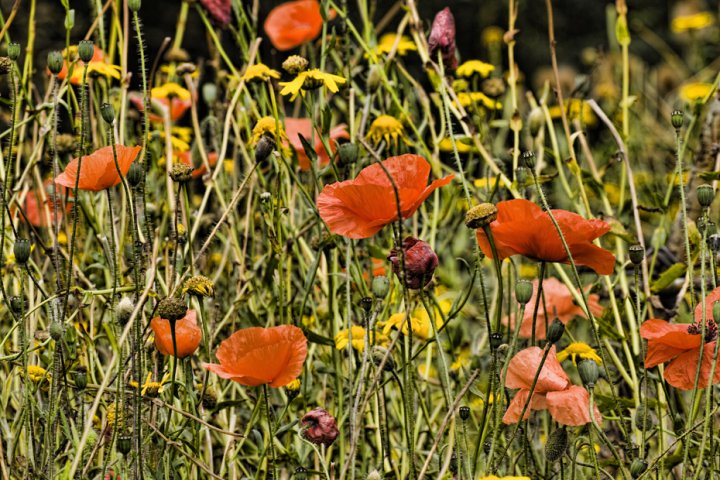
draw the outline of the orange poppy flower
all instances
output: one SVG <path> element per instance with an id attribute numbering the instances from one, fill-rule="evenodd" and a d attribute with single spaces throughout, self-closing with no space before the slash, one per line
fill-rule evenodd
<path id="1" fill-rule="evenodd" d="M 648 346 L 644 365 L 646 369 L 652 368 L 662 363 L 667 363 L 664 370 L 664 377 L 668 384 L 683 390 L 693 390 L 697 370 L 700 365 L 700 375 L 697 388 L 707 388 L 710 384 L 710 374 L 715 346 L 718 334 L 718 328 L 712 317 L 712 305 L 720 299 L 720 287 L 708 294 L 705 301 L 707 326 L 704 340 L 702 336 L 702 305 L 698 305 L 695 310 L 695 322 L 688 324 L 672 324 L 664 320 L 656 319 L 647 320 L 641 325 L 640 332 L 642 337 L 648 340 Z M 712 384 L 720 383 L 720 362 L 718 362 L 712 380 Z M 702 360 L 700 358 L 700 346 L 704 343 Z"/>
<path id="2" fill-rule="evenodd" d="M 272 9 L 265 20 L 264 29 L 274 47 L 282 51 L 293 49 L 316 38 L 321 32 L 323 21 L 318 0 L 296 0 L 284 3 Z"/>
<path id="3" fill-rule="evenodd" d="M 80 177 L 78 186 L 80 190 L 101 191 L 121 183 L 121 179 L 114 161 L 112 146 L 106 146 L 89 155 L 82 158 Z M 128 147 L 116 143 L 117 159 L 122 175 L 126 175 L 131 165 L 141 151 L 142 146 Z M 74 158 L 66 167 L 64 171 L 55 179 L 55 183 L 74 190 L 78 171 L 78 159 Z"/>
<path id="4" fill-rule="evenodd" d="M 355 179 L 338 182 L 325 186 L 317 199 L 317 204 L 321 217 L 327 224 L 331 232 L 350 238 L 368 238 L 380 231 L 384 226 L 397 220 L 397 203 L 392 183 L 383 169 L 379 164 L 372 164 L 361 171 Z M 401 215 L 403 219 L 409 218 L 435 189 L 448 184 L 452 180 L 453 174 L 434 181 L 428 186 L 427 182 L 431 168 L 429 163 L 422 157 L 410 153 L 385 159 L 382 164 L 392 178 L 398 190 Z"/>
<path id="5" fill-rule="evenodd" d="M 308 157 L 300 140 L 300 134 L 309 142 L 312 135 L 312 121 L 308 118 L 285 118 L 284 124 L 286 133 L 289 140 L 296 152 L 299 164 L 301 170 L 306 171 L 311 169 L 309 157 Z M 334 154 L 338 139 L 350 139 L 345 124 L 340 124 L 331 130 L 329 134 L 329 144 Z M 321 167 L 329 164 L 330 158 L 316 131 L 314 137 L 315 141 L 313 147 L 318 157 L 318 165 Z"/>
<path id="6" fill-rule="evenodd" d="M 531 410 L 548 410 L 553 419 L 562 425 L 573 426 L 584 425 L 592 421 L 589 414 L 589 395 L 586 389 L 572 384 L 556 358 L 554 345 L 548 354 L 541 370 L 529 405 L 523 419 L 529 418 Z M 534 378 L 543 357 L 543 350 L 538 347 L 530 347 L 519 352 L 510 360 L 504 386 L 511 389 L 520 389 L 511 401 L 503 418 L 504 424 L 512 424 L 518 422 L 524 406 L 527 401 Z M 601 423 L 600 411 L 595 406 L 594 415 L 596 422 Z"/>
<path id="7" fill-rule="evenodd" d="M 47 188 L 53 183 L 50 178 L 43 184 L 45 201 L 43 203 L 43 193 L 38 190 L 28 192 L 23 203 L 23 209 L 24 217 L 32 225 L 36 227 L 43 227 L 47 226 L 47 219 L 45 209 L 46 204 L 47 206 L 51 223 L 61 223 L 65 213 L 69 213 L 72 207 L 71 203 L 66 203 L 65 200 L 69 190 L 63 186 L 57 185 L 57 200 L 60 204 L 64 204 L 64 208 L 60 208 L 57 214 L 57 221 L 55 218 L 55 208 L 52 195 Z M 72 197 L 72 191 L 68 194 Z"/>
<path id="8" fill-rule="evenodd" d="M 515 199 L 500 202 L 496 205 L 498 210 L 497 218 L 490 226 L 499 257 L 503 259 L 518 254 L 537 260 L 551 262 L 570 263 L 559 235 L 548 214 L 533 202 L 523 199 Z M 599 274 L 604 275 L 610 274 L 614 271 L 615 257 L 612 253 L 593 244 L 592 241 L 608 232 L 610 228 L 610 224 L 598 219 L 588 220 L 577 214 L 563 210 L 552 210 L 553 215 L 559 225 L 576 265 L 589 267 Z M 480 247 L 485 255 L 492 258 L 492 252 L 484 230 L 478 228 L 477 236 Z"/>
<path id="9" fill-rule="evenodd" d="M 544 340 L 546 336 L 546 318 L 549 325 L 556 316 L 564 325 L 576 317 L 587 318 L 582 307 L 575 304 L 571 292 L 565 284 L 553 277 L 543 280 L 543 294 L 546 302 L 540 301 L 536 321 L 535 335 L 537 340 Z M 523 316 L 519 334 L 521 338 L 531 338 L 534 308 L 538 292 L 539 282 L 536 278 L 533 282 L 533 294 L 526 307 Z M 599 295 L 591 294 L 587 297 L 590 310 L 593 316 L 599 316 L 604 309 L 599 303 Z M 513 314 L 503 320 L 504 324 L 514 329 L 515 321 Z M 545 314 L 544 303 L 548 306 L 548 315 Z"/>
<path id="10" fill-rule="evenodd" d="M 307 340 L 300 328 L 289 325 L 268 328 L 254 327 L 239 330 L 222 342 L 215 354 L 221 364 L 204 364 L 205 368 L 223 378 L 232 380 L 246 386 L 255 386 L 266 384 L 276 388 L 283 387 L 300 376 L 307 353 Z"/>
<path id="11" fill-rule="evenodd" d="M 121 69 L 118 65 L 113 65 L 109 62 L 107 54 L 95 45 L 92 58 L 88 64 L 88 73 L 100 75 L 111 78 L 120 79 L 121 75 Z M 84 67 L 84 62 L 77 57 L 77 47 L 71 47 L 70 53 L 72 58 L 75 58 L 75 64 L 69 82 L 74 85 L 81 85 Z M 67 61 L 64 61 L 62 69 L 58 74 L 58 79 L 62 81 L 68 76 L 68 68 Z M 65 51 L 62 56 L 65 58 Z"/>
<path id="12" fill-rule="evenodd" d="M 184 358 L 191 355 L 196 351 L 200 344 L 202 339 L 202 332 L 200 328 L 197 324 L 197 314 L 195 310 L 189 309 L 184 318 L 176 321 L 175 328 L 177 352 L 177 358 Z M 173 355 L 173 345 L 170 326 L 170 321 L 156 317 L 151 320 L 150 326 L 154 333 L 155 338 L 154 342 L 157 349 L 161 354 L 166 356 Z"/>
<path id="13" fill-rule="evenodd" d="M 182 99 L 178 97 L 169 98 L 153 98 L 151 101 L 152 105 L 150 110 L 153 106 L 167 110 L 169 108 L 170 119 L 174 122 L 180 119 L 192 105 L 192 100 L 188 99 Z M 143 95 L 133 92 L 128 96 L 131 102 L 140 113 L 144 112 Z M 148 113 L 148 119 L 154 123 L 163 123 L 163 116 L 151 111 Z"/>
<path id="14" fill-rule="evenodd" d="M 191 151 L 186 151 L 178 154 L 178 159 L 184 164 L 193 167 L 195 167 L 192 160 L 192 155 Z M 192 178 L 196 179 L 201 177 L 208 171 L 204 163 L 203 162 L 192 171 Z M 217 163 L 218 156 L 217 152 L 208 152 L 207 155 L 208 162 L 211 168 L 215 166 Z"/>

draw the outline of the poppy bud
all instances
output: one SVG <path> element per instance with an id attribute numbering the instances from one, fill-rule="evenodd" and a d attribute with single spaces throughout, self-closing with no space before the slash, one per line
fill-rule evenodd
<path id="1" fill-rule="evenodd" d="M 137 12 L 140 10 L 141 6 L 141 0 L 128 0 L 128 8 L 133 12 Z"/>
<path id="2" fill-rule="evenodd" d="M 50 336 L 53 340 L 58 341 L 62 338 L 64 331 L 63 327 L 61 323 L 57 321 L 52 321 L 49 327 L 49 332 Z"/>
<path id="3" fill-rule="evenodd" d="M 125 456 L 129 453 L 132 447 L 132 440 L 130 436 L 124 435 L 118 436 L 116 447 L 118 452 Z"/>
<path id="4" fill-rule="evenodd" d="M 490 334 L 489 341 L 492 350 L 496 350 L 503 342 L 502 334 L 498 333 L 499 332 L 495 332 Z"/>
<path id="5" fill-rule="evenodd" d="M 599 377 L 599 368 L 597 364 L 594 360 L 588 359 L 584 359 L 579 362 L 577 367 L 579 375 L 587 389 L 592 389 L 597 381 Z"/>
<path id="6" fill-rule="evenodd" d="M 22 265 L 26 264 L 29 258 L 31 251 L 31 245 L 29 239 L 20 238 L 15 241 L 13 248 L 13 253 L 17 264 Z"/>
<path id="7" fill-rule="evenodd" d="M 209 105 L 214 104 L 217 99 L 217 86 L 212 83 L 205 83 L 202 87 L 202 96 L 205 102 Z"/>
<path id="8" fill-rule="evenodd" d="M 644 248 L 640 245 L 633 245 L 629 247 L 629 257 L 631 261 L 635 266 L 641 264 L 644 258 L 645 254 Z"/>
<path id="9" fill-rule="evenodd" d="M 348 142 L 340 145 L 338 149 L 338 153 L 341 165 L 349 165 L 353 164 L 357 161 L 359 153 L 359 149 L 357 145 L 353 143 Z"/>
<path id="10" fill-rule="evenodd" d="M 79 366 L 74 373 L 73 377 L 74 383 L 76 388 L 81 391 L 85 389 L 87 385 L 87 368 L 83 366 Z"/>
<path id="11" fill-rule="evenodd" d="M 533 291 L 533 284 L 529 281 L 525 280 L 521 280 L 516 283 L 515 293 L 516 299 L 518 303 L 524 305 L 528 303 L 532 297 Z"/>
<path id="12" fill-rule="evenodd" d="M 189 182 L 192 178 L 192 173 L 194 169 L 192 166 L 182 163 L 176 163 L 172 165 L 172 169 L 169 174 L 171 178 L 174 182 L 180 183 L 184 183 Z"/>
<path id="13" fill-rule="evenodd" d="M 116 316 L 118 323 L 122 326 L 126 325 L 130 319 L 135 308 L 135 306 L 130 298 L 124 296 L 118 303 L 116 307 Z"/>
<path id="14" fill-rule="evenodd" d="M 101 115 L 104 120 L 109 124 L 113 124 L 115 119 L 115 115 L 114 108 L 108 103 L 103 103 L 100 107 Z"/>
<path id="15" fill-rule="evenodd" d="M 18 59 L 21 52 L 21 49 L 19 44 L 15 42 L 12 42 L 8 44 L 7 48 L 7 52 L 8 56 L 12 61 L 16 61 Z"/>
<path id="16" fill-rule="evenodd" d="M 709 207 L 712 203 L 715 197 L 715 193 L 711 185 L 704 184 L 697 187 L 696 193 L 699 204 L 703 207 Z"/>
<path id="17" fill-rule="evenodd" d="M 11 72 L 13 61 L 8 57 L 3 57 L 5 56 L 1 57 L 0 58 L 0 75 L 5 75 Z"/>
<path id="18" fill-rule="evenodd" d="M 62 69 L 64 64 L 63 56 L 62 56 L 61 52 L 57 51 L 52 51 L 48 53 L 47 62 L 48 68 L 53 75 L 58 75 Z"/>
<path id="19" fill-rule="evenodd" d="M 648 465 L 646 461 L 639 458 L 633 459 L 630 469 L 630 471 L 632 478 L 637 478 L 641 476 L 647 469 Z"/>
<path id="20" fill-rule="evenodd" d="M 536 137 L 540 131 L 544 124 L 545 118 L 542 109 L 539 107 L 534 107 L 530 112 L 528 116 L 528 125 L 530 133 L 532 137 Z"/>
<path id="21" fill-rule="evenodd" d="M 380 299 L 384 299 L 387 295 L 389 290 L 389 279 L 384 275 L 373 277 L 371 288 L 373 295 Z"/>
<path id="22" fill-rule="evenodd" d="M 555 318 L 548 328 L 546 335 L 547 340 L 551 345 L 557 343 L 561 339 L 563 335 L 565 330 L 565 326 L 559 319 Z"/>
<path id="23" fill-rule="evenodd" d="M 437 52 L 441 52 L 443 64 L 446 69 L 455 69 L 457 66 L 457 59 L 455 53 L 456 48 L 455 41 L 456 34 L 455 21 L 449 7 L 445 7 L 444 9 L 437 13 L 433 21 L 430 34 L 428 40 L 428 53 L 434 61 L 437 57 Z"/>
<path id="24" fill-rule="evenodd" d="M 671 122 L 673 127 L 677 130 L 678 130 L 683 127 L 684 119 L 684 115 L 682 111 L 676 110 L 671 113 Z"/>
<path id="25" fill-rule="evenodd" d="M 533 171 L 535 167 L 536 163 L 536 157 L 534 152 L 532 151 L 526 151 L 522 153 L 521 157 L 525 166 Z"/>
<path id="26" fill-rule="evenodd" d="M 497 208 L 494 204 L 488 203 L 482 203 L 473 207 L 466 212 L 465 219 L 465 223 L 468 228 L 475 229 L 490 225 L 497 217 Z"/>
<path id="27" fill-rule="evenodd" d="M 307 477 L 307 471 L 304 467 L 300 466 L 295 469 L 294 473 L 293 478 L 297 480 L 305 480 Z"/>
<path id="28" fill-rule="evenodd" d="M 333 443 L 339 434 L 335 418 L 322 408 L 317 408 L 303 415 L 301 422 L 302 429 L 301 434 L 305 439 L 317 445 L 324 445 L 328 448 Z"/>
<path id="29" fill-rule="evenodd" d="M 720 323 L 720 301 L 717 301 L 713 303 L 712 314 L 713 319 L 716 323 Z"/>
<path id="30" fill-rule="evenodd" d="M 287 72 L 292 75 L 296 75 L 306 70 L 308 64 L 308 60 L 301 56 L 297 55 L 292 55 L 282 62 L 282 68 Z"/>
<path id="31" fill-rule="evenodd" d="M 10 306 L 12 310 L 15 314 L 19 314 L 23 312 L 27 308 L 27 304 L 25 300 L 22 296 L 12 296 L 10 299 Z"/>
<path id="32" fill-rule="evenodd" d="M 407 288 L 416 290 L 425 287 L 431 280 L 434 272 L 439 263 L 438 257 L 427 242 L 411 237 L 408 237 L 403 240 L 402 247 L 402 254 L 404 258 L 405 282 Z M 393 271 L 402 282 L 402 276 L 401 253 L 397 248 L 393 248 L 388 257 L 392 264 Z"/>
<path id="33" fill-rule="evenodd" d="M 566 428 L 563 426 L 553 431 L 549 437 L 545 446 L 545 456 L 548 462 L 554 462 L 561 458 L 566 452 L 568 445 L 568 436 Z"/>
<path id="34" fill-rule="evenodd" d="M 516 170 L 516 178 L 517 184 L 520 188 L 524 188 L 526 186 L 527 180 L 528 170 L 527 168 L 523 166 L 519 166 Z"/>
<path id="35" fill-rule="evenodd" d="M 182 319 L 187 313 L 187 307 L 184 301 L 179 298 L 173 297 L 166 297 L 160 301 L 157 310 L 158 315 L 165 320 L 175 321 Z"/>
<path id="36" fill-rule="evenodd" d="M 466 406 L 461 406 L 459 409 L 459 413 L 460 417 L 463 421 L 467 420 L 470 416 L 470 408 Z"/>
<path id="37" fill-rule="evenodd" d="M 258 142 L 255 149 L 255 159 L 256 163 L 260 163 L 266 160 L 269 155 L 271 154 L 275 147 L 275 141 L 267 135 L 263 135 Z"/>
<path id="38" fill-rule="evenodd" d="M 131 187 L 137 187 L 141 182 L 144 177 L 145 172 L 144 172 L 143 168 L 139 163 L 133 162 L 130 167 L 127 174 L 126 178 L 128 182 Z"/>
<path id="39" fill-rule="evenodd" d="M 375 93 L 380 86 L 382 82 L 382 77 L 380 73 L 383 67 L 379 65 L 375 64 L 370 67 L 366 83 L 368 93 Z"/>
<path id="40" fill-rule="evenodd" d="M 94 54 L 94 43 L 90 40 L 83 40 L 79 42 L 78 49 L 78 55 L 81 60 L 86 63 L 90 62 Z"/>

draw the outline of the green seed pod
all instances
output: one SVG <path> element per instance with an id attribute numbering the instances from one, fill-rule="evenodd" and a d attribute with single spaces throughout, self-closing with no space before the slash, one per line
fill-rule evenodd
<path id="1" fill-rule="evenodd" d="M 132 187 L 137 187 L 141 183 L 143 179 L 145 174 L 142 166 L 138 163 L 133 162 L 129 169 L 126 177 L 128 184 Z"/>
<path id="2" fill-rule="evenodd" d="M 705 184 L 698 186 L 696 192 L 698 201 L 701 206 L 706 208 L 711 205 L 715 197 L 715 193 L 711 185 Z"/>
<path id="3" fill-rule="evenodd" d="M 65 30 L 69 31 L 73 29 L 75 25 L 75 10 L 73 9 L 69 9 L 71 10 L 67 10 L 64 24 Z"/>
<path id="4" fill-rule="evenodd" d="M 362 307 L 365 312 L 369 312 L 372 308 L 373 303 L 373 299 L 370 297 L 363 297 L 360 302 L 361 307 Z"/>
<path id="5" fill-rule="evenodd" d="M 21 52 L 21 48 L 19 44 L 20 43 L 12 42 L 8 44 L 7 51 L 8 57 L 13 61 L 17 61 Z"/>
<path id="6" fill-rule="evenodd" d="M 684 119 L 684 115 L 682 111 L 676 110 L 671 113 L 671 122 L 673 127 L 677 130 L 678 130 L 683 127 Z"/>
<path id="7" fill-rule="evenodd" d="M 48 68 L 53 75 L 58 75 L 61 71 L 64 65 L 64 60 L 61 52 L 57 51 L 52 51 L 48 53 L 47 62 Z"/>
<path id="8" fill-rule="evenodd" d="M 716 232 L 715 234 L 709 235 L 707 239 L 707 241 L 708 245 L 712 252 L 713 252 L 717 253 L 720 249 L 720 236 Z"/>
<path id="9" fill-rule="evenodd" d="M 532 151 L 526 151 L 522 153 L 521 157 L 526 167 L 532 170 L 534 170 L 534 169 L 536 165 L 536 157 L 534 152 Z"/>
<path id="10" fill-rule="evenodd" d="M 22 296 L 14 296 L 10 298 L 10 306 L 13 312 L 18 315 L 27 310 L 27 303 Z"/>
<path id="11" fill-rule="evenodd" d="M 527 182 L 528 170 L 527 168 L 523 166 L 519 166 L 516 170 L 516 178 L 517 184 L 520 188 L 524 188 L 526 186 Z"/>
<path id="12" fill-rule="evenodd" d="M 593 388 L 599 377 L 599 368 L 597 364 L 594 360 L 588 359 L 584 359 L 577 364 L 578 372 L 582 380 L 584 385 L 589 389 Z"/>
<path id="13" fill-rule="evenodd" d="M 78 54 L 81 60 L 86 63 L 90 62 L 93 57 L 94 53 L 94 45 L 92 41 L 88 40 L 83 40 L 79 42 L 78 49 Z"/>
<path id="14" fill-rule="evenodd" d="M 640 245 L 633 245 L 629 247 L 629 257 L 631 261 L 635 266 L 641 264 L 645 256 L 644 248 Z"/>
<path id="15" fill-rule="evenodd" d="M 714 320 L 716 324 L 720 324 L 720 301 L 717 301 L 713 303 L 712 314 L 713 320 Z"/>
<path id="16" fill-rule="evenodd" d="M 113 124 L 115 119 L 115 115 L 114 108 L 108 103 L 103 103 L 100 107 L 101 115 L 104 120 L 109 124 Z"/>
<path id="17" fill-rule="evenodd" d="M 563 335 L 565 330 L 565 326 L 559 319 L 555 318 L 552 323 L 548 328 L 546 336 L 547 340 L 551 345 L 557 343 L 561 339 Z"/>
<path id="18" fill-rule="evenodd" d="M 496 205 L 489 203 L 482 203 L 471 208 L 466 212 L 465 221 L 466 226 L 471 229 L 476 229 L 488 226 L 494 221 L 496 220 L 498 211 Z"/>
<path id="19" fill-rule="evenodd" d="M 460 417 L 463 421 L 467 420 L 470 416 L 470 408 L 466 406 L 462 406 L 460 407 L 459 408 L 459 415 Z"/>
<path id="20" fill-rule="evenodd" d="M 15 241 L 13 247 L 13 251 L 15 258 L 16 263 L 20 265 L 25 265 L 29 259 L 31 251 L 31 245 L 29 239 L 20 238 Z"/>
<path id="21" fill-rule="evenodd" d="M 373 278 L 371 288 L 373 295 L 380 299 L 384 299 L 387 295 L 389 290 L 389 281 L 387 277 L 381 275 Z"/>
<path id="22" fill-rule="evenodd" d="M 157 313 L 161 318 L 172 321 L 176 321 L 182 319 L 187 314 L 187 306 L 182 299 L 174 297 L 167 297 L 160 301 L 157 309 Z"/>
<path id="23" fill-rule="evenodd" d="M 212 83 L 205 83 L 202 87 L 202 96 L 204 101 L 209 105 L 211 105 L 215 103 L 217 99 L 217 86 Z"/>
<path id="24" fill-rule="evenodd" d="M 141 0 L 128 0 L 128 8 L 133 12 L 138 12 L 140 9 L 142 4 Z"/>
<path id="25" fill-rule="evenodd" d="M 545 446 L 545 456 L 548 462 L 554 462 L 560 459 L 566 452 L 568 445 L 568 436 L 566 428 L 564 426 L 553 431 L 549 437 Z"/>
<path id="26" fill-rule="evenodd" d="M 648 465 L 646 461 L 639 458 L 633 459 L 630 469 L 630 471 L 632 478 L 637 478 L 641 476 L 647 469 Z"/>
<path id="27" fill-rule="evenodd" d="M 118 437 L 116 447 L 118 452 L 125 456 L 131 451 L 132 445 L 132 438 L 126 435 L 122 435 Z"/>
<path id="28" fill-rule="evenodd" d="M 87 368 L 83 366 L 79 366 L 75 371 L 73 375 L 74 384 L 77 389 L 81 391 L 87 387 L 88 380 L 87 382 Z"/>
<path id="29" fill-rule="evenodd" d="M 375 64 L 370 68 L 368 73 L 366 85 L 369 93 L 373 93 L 377 91 L 380 86 L 382 82 L 382 76 L 381 72 L 383 67 L 379 65 Z"/>
<path id="30" fill-rule="evenodd" d="M 348 142 L 340 145 L 338 149 L 338 153 L 341 165 L 348 165 L 353 164 L 357 161 L 359 154 L 359 149 L 357 145 L 353 143 Z"/>
<path id="31" fill-rule="evenodd" d="M 533 285 L 531 281 L 525 280 L 521 280 L 516 283 L 515 293 L 516 299 L 518 303 L 524 305 L 528 303 L 532 297 L 533 293 Z"/>

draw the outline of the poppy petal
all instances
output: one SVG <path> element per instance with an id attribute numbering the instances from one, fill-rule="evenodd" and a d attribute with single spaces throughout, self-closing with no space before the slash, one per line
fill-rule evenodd
<path id="1" fill-rule="evenodd" d="M 530 388 L 532 384 L 543 357 L 543 349 L 536 347 L 530 347 L 518 352 L 510 361 L 505 381 L 505 388 Z M 556 358 L 554 345 L 548 354 L 538 378 L 534 392 L 541 393 L 565 389 L 569 383 L 569 379 Z"/>
<path id="2" fill-rule="evenodd" d="M 656 341 L 663 345 L 677 349 L 687 350 L 698 348 L 702 342 L 701 336 L 696 334 L 692 334 L 688 332 L 689 324 L 671 324 L 665 320 L 655 319 L 651 319 L 644 322 L 641 326 L 640 331 L 641 337 L 651 341 Z"/>
<path id="3" fill-rule="evenodd" d="M 529 393 L 529 389 L 521 389 L 516 394 L 511 401 L 502 419 L 503 423 L 508 424 L 513 424 L 518 422 L 523 409 L 527 400 Z M 545 395 L 534 392 L 533 397 L 525 412 L 523 418 L 524 420 L 528 419 L 532 410 L 543 410 L 547 408 L 547 403 Z"/>
<path id="4" fill-rule="evenodd" d="M 318 0 L 296 0 L 281 4 L 270 11 L 264 23 L 264 29 L 274 47 L 282 51 L 292 49 L 312 40 L 318 36 L 321 30 L 323 21 L 320 12 L 320 6 Z"/>
<path id="5" fill-rule="evenodd" d="M 682 390 L 693 390 L 698 365 L 699 353 L 699 349 L 695 349 L 686 351 L 670 362 L 665 368 L 664 377 L 668 384 Z M 709 342 L 704 345 L 699 379 L 698 384 L 698 388 L 707 388 L 709 385 L 710 372 L 712 365 L 712 360 L 716 342 Z M 716 365 L 712 384 L 720 382 L 720 365 Z"/>
<path id="6" fill-rule="evenodd" d="M 202 332 L 197 323 L 197 311 L 189 309 L 185 317 L 176 322 L 175 329 L 177 352 L 177 358 L 184 358 L 191 355 L 196 351 L 200 344 L 202 339 Z M 170 321 L 156 317 L 151 320 L 150 326 L 154 333 L 155 338 L 154 343 L 159 352 L 163 355 L 169 356 L 173 355 L 173 348 Z"/>
<path id="7" fill-rule="evenodd" d="M 586 266 L 592 269 L 600 275 L 609 275 L 613 273 L 615 266 L 615 255 L 609 251 L 589 242 L 587 243 L 576 243 L 569 246 L 574 263 L 579 266 Z M 569 261 L 563 263 L 569 263 Z"/>
<path id="8" fill-rule="evenodd" d="M 589 411 L 589 394 L 585 388 L 573 385 L 565 390 L 547 393 L 547 408 L 553 419 L 555 419 L 558 423 L 569 426 L 580 426 L 591 422 Z M 602 418 L 599 411 L 595 405 L 593 415 L 598 424 L 602 424 Z"/>
<path id="9" fill-rule="evenodd" d="M 707 319 L 713 319 L 713 314 L 712 312 L 714 303 L 720 300 L 720 287 L 716 288 L 706 295 L 704 302 L 706 310 L 705 317 Z M 702 304 L 699 303 L 695 309 L 694 316 L 696 322 L 702 322 Z"/>

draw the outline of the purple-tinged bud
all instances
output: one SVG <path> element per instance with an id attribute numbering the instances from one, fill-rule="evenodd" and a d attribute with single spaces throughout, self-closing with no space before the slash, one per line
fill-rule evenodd
<path id="1" fill-rule="evenodd" d="M 410 289 L 420 289 L 427 285 L 431 280 L 439 261 L 437 256 L 428 243 L 412 237 L 408 237 L 403 240 L 402 249 L 404 256 L 404 263 L 406 278 L 406 286 Z M 402 274 L 401 253 L 397 248 L 393 248 L 388 257 L 392 264 L 393 272 L 402 280 Z"/>
<path id="2" fill-rule="evenodd" d="M 302 429 L 301 433 L 304 438 L 312 443 L 319 445 L 321 444 L 329 447 L 335 440 L 339 434 L 335 418 L 328 412 L 321 408 L 317 408 L 303 415 L 301 422 Z"/>
<path id="3" fill-rule="evenodd" d="M 437 60 L 437 51 L 441 52 L 443 63 L 446 69 L 453 70 L 457 67 L 456 48 L 455 40 L 456 34 L 456 30 L 454 17 L 449 8 L 448 6 L 436 14 L 433 22 L 428 40 L 429 54 L 432 60 Z"/>

